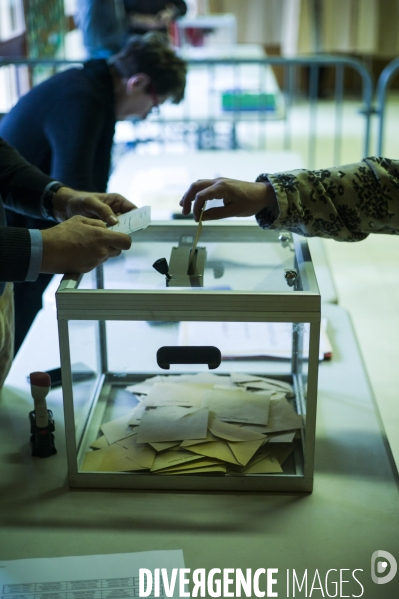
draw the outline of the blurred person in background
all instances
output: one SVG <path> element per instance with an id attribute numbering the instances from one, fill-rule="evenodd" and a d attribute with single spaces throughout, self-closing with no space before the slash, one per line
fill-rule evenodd
<path id="1" fill-rule="evenodd" d="M 124 4 L 128 20 L 128 29 L 129 33 L 133 33 L 142 34 L 148 31 L 156 30 L 168 34 L 168 29 L 175 19 L 185 15 L 187 11 L 187 3 L 183 0 L 124 0 Z"/>
<path id="2" fill-rule="evenodd" d="M 129 35 L 136 34 L 142 35 L 150 31 L 156 31 L 167 34 L 170 26 L 175 19 L 186 14 L 187 6 L 184 0 L 80 0 L 77 4 L 77 11 L 74 17 L 75 23 L 82 33 L 83 37 L 83 43 L 89 58 L 108 58 L 119 51 L 126 42 Z"/>
<path id="3" fill-rule="evenodd" d="M 167 100 L 178 104 L 184 96 L 186 77 L 186 64 L 176 54 L 162 34 L 154 32 L 143 36 L 133 36 L 121 51 L 109 59 L 94 59 L 85 63 L 82 68 L 71 68 L 54 75 L 27 93 L 0 122 L 0 136 L 17 149 L 24 158 L 47 174 L 72 188 L 102 193 L 106 191 L 110 168 L 111 154 L 116 121 L 131 117 L 145 119 L 150 112 Z M 18 283 L 15 287 L 16 332 L 16 350 L 22 342 L 36 313 L 42 306 L 42 295 L 52 276 L 44 274 L 33 284 Z M 12 227 L 45 228 L 51 226 L 50 222 L 37 220 L 15 212 L 7 212 L 7 222 Z"/>
<path id="4" fill-rule="evenodd" d="M 76 7 L 76 13 L 74 16 L 75 23 L 82 33 L 83 38 L 83 42 L 88 58 L 107 58 L 120 51 L 126 41 L 127 35 L 128 21 L 124 6 L 123 0 L 78 0 Z"/>

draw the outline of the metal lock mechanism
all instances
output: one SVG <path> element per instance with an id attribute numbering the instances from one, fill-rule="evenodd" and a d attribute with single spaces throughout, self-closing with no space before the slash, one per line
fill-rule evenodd
<path id="1" fill-rule="evenodd" d="M 285 270 L 285 278 L 288 285 L 288 286 L 292 287 L 295 285 L 298 275 L 297 271 L 296 270 L 288 269 L 289 270 Z"/>
<path id="2" fill-rule="evenodd" d="M 179 241 L 178 247 L 173 247 L 171 253 L 169 264 L 165 258 L 158 259 L 153 265 L 154 269 L 166 276 L 166 287 L 203 287 L 204 283 L 204 275 L 206 260 L 206 248 L 202 247 L 197 247 L 191 263 L 190 262 L 190 255 L 193 242 L 193 237 L 187 237 L 183 236 Z"/>
<path id="3" fill-rule="evenodd" d="M 289 233 L 281 233 L 278 238 L 283 248 L 287 248 L 292 252 L 294 252 L 294 247 L 292 237 Z"/>

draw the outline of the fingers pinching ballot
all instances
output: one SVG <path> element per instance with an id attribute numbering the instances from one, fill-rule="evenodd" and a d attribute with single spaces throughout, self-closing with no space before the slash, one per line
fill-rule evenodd
<path id="1" fill-rule="evenodd" d="M 195 254 L 196 248 L 201 234 L 202 228 L 202 220 L 206 207 L 206 201 L 203 205 L 201 212 L 200 217 L 198 224 L 197 229 L 192 248 L 189 258 L 188 268 L 190 268 L 191 263 Z"/>
<path id="2" fill-rule="evenodd" d="M 193 209 L 194 219 L 198 222 L 203 209 L 204 203 L 208 200 L 218 198 L 214 195 L 215 191 L 214 189 L 207 190 L 213 187 L 216 180 L 203 179 L 205 180 L 199 180 L 192 184 L 184 195 L 179 205 L 184 209 L 182 211 L 183 215 L 188 215 Z"/>

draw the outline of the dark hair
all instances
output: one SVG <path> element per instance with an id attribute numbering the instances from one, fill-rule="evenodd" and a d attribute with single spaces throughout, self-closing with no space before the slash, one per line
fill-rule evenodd
<path id="1" fill-rule="evenodd" d="M 138 73 L 143 73 L 149 76 L 157 94 L 171 96 L 173 103 L 178 103 L 183 99 L 186 81 L 187 65 L 174 51 L 165 35 L 158 32 L 151 32 L 144 35 L 135 35 L 130 38 L 120 52 L 113 56 L 109 61 L 120 76 L 127 79 Z"/>

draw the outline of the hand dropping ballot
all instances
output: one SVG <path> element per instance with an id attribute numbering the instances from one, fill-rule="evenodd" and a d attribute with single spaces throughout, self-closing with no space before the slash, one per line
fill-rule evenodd
<path id="1" fill-rule="evenodd" d="M 145 206 L 123 214 L 118 217 L 119 222 L 115 225 L 109 227 L 110 230 L 117 232 L 121 232 L 127 234 L 131 236 L 134 232 L 144 229 L 151 223 L 151 206 Z"/>
<path id="2" fill-rule="evenodd" d="M 201 211 L 196 233 L 191 252 L 189 257 L 188 268 L 189 270 L 192 261 L 194 257 L 195 253 L 201 233 L 202 229 L 202 218 L 207 205 L 206 201 L 203 206 Z"/>

